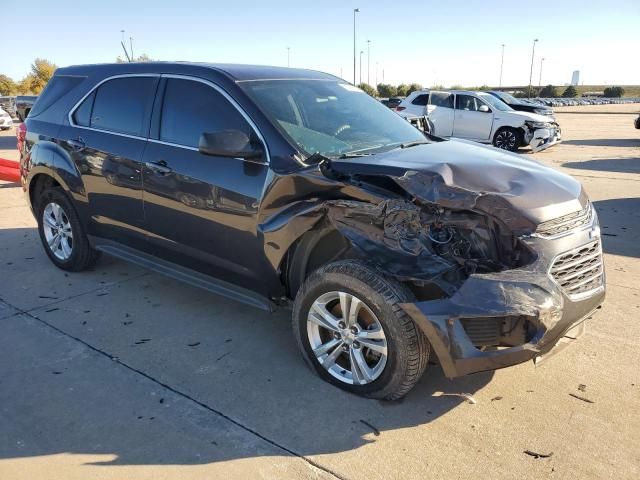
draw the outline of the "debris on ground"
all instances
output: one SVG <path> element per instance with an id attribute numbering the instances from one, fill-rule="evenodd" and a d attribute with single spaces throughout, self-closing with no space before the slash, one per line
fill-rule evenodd
<path id="1" fill-rule="evenodd" d="M 594 401 L 587 398 L 573 393 L 569 393 L 570 396 L 574 398 L 578 399 L 584 402 L 594 404 L 592 403 L 596 403 Z"/>
<path id="2" fill-rule="evenodd" d="M 195 347 L 201 344 L 199 343 L 201 342 L 196 342 L 188 344 L 189 347 Z"/>
<path id="3" fill-rule="evenodd" d="M 360 419 L 360 422 L 365 425 L 369 427 L 372 431 L 375 437 L 376 436 L 380 436 L 380 431 L 374 426 L 366 421 L 362 419 Z"/>
<path id="4" fill-rule="evenodd" d="M 587 387 L 585 384 L 579 384 L 578 386 L 578 390 L 582 392 L 585 392 Z"/>
<path id="5" fill-rule="evenodd" d="M 225 353 L 217 358 L 216 361 L 217 362 L 231 353 L 232 352 L 228 352 L 226 353 Z"/>
<path id="6" fill-rule="evenodd" d="M 501 396 L 495 396 L 497 397 L 493 397 L 491 400 L 493 403 L 493 401 L 497 401 L 502 400 L 503 397 Z"/>
<path id="7" fill-rule="evenodd" d="M 535 459 L 544 458 L 549 458 L 553 456 L 553 452 L 549 452 L 548 454 L 544 454 L 532 451 L 533 450 L 525 450 L 524 453 L 535 458 Z"/>
<path id="8" fill-rule="evenodd" d="M 137 341 L 136 340 L 135 344 L 138 345 L 144 344 L 152 340 L 149 338 L 144 338 Z"/>

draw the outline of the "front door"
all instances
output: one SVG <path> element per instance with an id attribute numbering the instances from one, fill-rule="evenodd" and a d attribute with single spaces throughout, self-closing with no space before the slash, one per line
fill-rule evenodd
<path id="1" fill-rule="evenodd" d="M 493 113 L 488 105 L 478 98 L 474 96 L 465 94 L 457 94 L 456 97 L 454 127 L 453 136 L 473 140 L 485 141 L 489 139 L 491 132 L 493 121 Z"/>
<path id="2" fill-rule="evenodd" d="M 165 259 L 258 291 L 261 280 L 256 276 L 264 256 L 263 247 L 257 231 L 257 211 L 268 173 L 267 159 L 247 160 L 202 154 L 197 150 L 201 135 L 230 129 L 243 131 L 249 137 L 256 137 L 253 128 L 232 102 L 214 85 L 203 81 L 181 77 L 169 77 L 162 80 L 160 88 L 163 94 L 162 106 L 156 103 L 159 113 L 157 134 L 152 136 L 145 152 L 143 173 L 145 218 L 150 241 L 157 255 Z"/>
<path id="3" fill-rule="evenodd" d="M 454 120 L 454 105 L 453 94 L 446 92 L 431 91 L 427 108 L 427 114 L 434 127 L 434 134 L 443 137 L 449 137 L 453 134 Z"/>
<path id="4" fill-rule="evenodd" d="M 88 201 L 85 206 L 89 219 L 89 234 L 130 244 L 137 247 L 144 247 L 144 217 L 142 199 L 142 160 L 156 88 L 159 76 L 128 76 L 114 78 L 103 83 L 86 96 L 72 113 L 70 125 L 62 127 L 60 134 L 61 141 L 60 145 L 75 164 L 81 176 Z"/>

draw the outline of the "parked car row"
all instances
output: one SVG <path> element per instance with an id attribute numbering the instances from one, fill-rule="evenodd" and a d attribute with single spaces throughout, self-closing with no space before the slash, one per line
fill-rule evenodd
<path id="1" fill-rule="evenodd" d="M 21 121 L 24 121 L 30 112 L 38 96 L 32 95 L 20 95 L 16 96 L 4 96 L 0 97 L 0 107 L 8 113 L 12 118 L 16 118 Z"/>
<path id="2" fill-rule="evenodd" d="M 530 101 L 549 107 L 577 106 L 592 105 L 639 103 L 640 99 L 634 98 L 615 99 L 611 98 L 590 97 L 588 98 L 535 98 Z"/>
<path id="3" fill-rule="evenodd" d="M 498 148 L 514 151 L 521 147 L 530 145 L 535 153 L 561 141 L 561 130 L 553 115 L 553 111 L 545 107 L 520 104 L 516 99 L 510 99 L 518 109 L 514 108 L 506 103 L 494 92 L 455 90 L 448 91 L 423 90 L 414 92 L 404 99 L 395 110 L 403 117 L 408 118 L 427 116 L 430 133 L 442 137 L 455 137 L 493 145 Z"/>

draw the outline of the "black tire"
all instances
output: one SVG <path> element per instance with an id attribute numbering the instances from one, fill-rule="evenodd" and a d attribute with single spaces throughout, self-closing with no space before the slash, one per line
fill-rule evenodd
<path id="1" fill-rule="evenodd" d="M 494 136 L 493 143 L 494 147 L 514 152 L 518 150 L 522 143 L 522 136 L 520 130 L 509 127 L 503 127 L 498 130 Z"/>
<path id="2" fill-rule="evenodd" d="M 293 331 L 305 360 L 323 379 L 340 388 L 365 397 L 389 400 L 396 400 L 407 394 L 421 377 L 427 365 L 430 352 L 430 345 L 424 335 L 405 312 L 400 308 L 399 304 L 416 300 L 407 287 L 394 280 L 383 275 L 371 267 L 354 260 L 343 260 L 326 265 L 315 271 L 307 278 L 296 296 L 293 309 Z M 385 334 L 387 345 L 387 359 L 384 368 L 377 378 L 369 383 L 358 385 L 346 383 L 332 376 L 320 363 L 312 349 L 307 331 L 307 319 L 313 303 L 322 295 L 334 291 L 346 292 L 357 297 L 375 314 Z"/>
<path id="3" fill-rule="evenodd" d="M 72 203 L 68 197 L 60 188 L 52 187 L 43 189 L 37 201 L 36 207 L 39 235 L 45 251 L 53 263 L 58 267 L 64 270 L 77 272 L 91 268 L 97 261 L 101 254 L 90 246 L 85 230 Z M 62 260 L 55 255 L 49 246 L 45 235 L 43 218 L 45 207 L 52 202 L 54 202 L 61 207 L 66 218 L 67 218 L 71 228 L 73 239 L 71 254 L 68 259 Z"/>

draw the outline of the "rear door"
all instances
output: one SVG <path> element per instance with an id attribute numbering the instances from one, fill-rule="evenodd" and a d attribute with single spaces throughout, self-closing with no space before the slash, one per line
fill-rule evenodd
<path id="1" fill-rule="evenodd" d="M 434 127 L 434 134 L 438 136 L 449 137 L 453 135 L 454 119 L 454 94 L 447 92 L 431 91 L 427 108 L 428 116 Z"/>
<path id="2" fill-rule="evenodd" d="M 144 154 L 143 184 L 146 225 L 155 254 L 164 259 L 240 285 L 260 291 L 261 279 L 257 278 L 264 255 L 263 246 L 257 230 L 257 212 L 269 169 L 267 159 L 250 160 L 206 155 L 198 151 L 199 138 L 204 133 L 213 133 L 231 129 L 243 131 L 250 139 L 259 136 L 235 102 L 217 86 L 209 82 L 187 77 L 166 76 L 159 87 L 164 100 L 156 102 L 151 138 Z"/>
<path id="3" fill-rule="evenodd" d="M 455 103 L 455 112 L 453 136 L 467 139 L 484 141 L 489 139 L 491 132 L 493 121 L 493 113 L 490 107 L 478 98 L 472 95 L 463 94 L 457 93 Z M 485 106 L 488 111 L 480 111 L 481 106 Z"/>
<path id="4" fill-rule="evenodd" d="M 75 164 L 81 176 L 88 200 L 86 207 L 90 217 L 89 234 L 126 243 L 138 248 L 144 248 L 144 214 L 142 200 L 142 157 L 147 141 L 151 113 L 159 75 L 133 75 L 113 78 L 101 83 L 80 102 L 70 114 L 70 125 L 62 128 L 60 133 L 61 145 Z"/>

